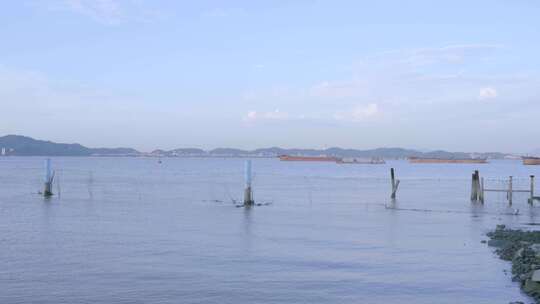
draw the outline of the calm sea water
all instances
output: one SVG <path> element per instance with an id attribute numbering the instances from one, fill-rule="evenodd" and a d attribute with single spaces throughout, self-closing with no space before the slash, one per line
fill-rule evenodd
<path id="1" fill-rule="evenodd" d="M 390 162 L 385 165 L 339 165 L 327 163 L 297 163 L 266 159 L 253 159 L 255 199 L 267 205 L 247 209 L 235 207 L 233 200 L 241 200 L 243 183 L 243 159 L 164 159 L 160 165 L 155 159 L 135 158 L 52 158 L 58 177 L 53 198 L 47 201 L 36 193 L 42 189 L 43 158 L 10 158 L 0 158 L 0 303 L 365 303 L 504 303 L 527 299 L 504 271 L 511 269 L 509 264 L 498 259 L 482 241 L 486 232 L 499 224 L 530 228 L 529 223 L 539 222 L 540 208 L 528 206 L 525 195 L 516 195 L 511 209 L 502 194 L 488 194 L 484 207 L 470 203 L 470 175 L 477 168 L 492 186 L 504 186 L 497 180 L 513 174 L 516 188 L 528 188 L 528 175 L 540 176 L 540 167 L 523 166 L 517 161 L 497 161 L 484 165 L 409 164 L 403 161 Z M 390 202 L 389 167 L 395 167 L 401 183 L 396 203 Z"/>

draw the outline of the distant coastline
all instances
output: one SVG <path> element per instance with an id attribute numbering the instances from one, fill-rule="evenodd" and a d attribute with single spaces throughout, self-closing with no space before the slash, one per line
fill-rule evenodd
<path id="1" fill-rule="evenodd" d="M 247 157 L 270 158 L 286 155 L 317 156 L 378 158 L 389 159 L 405 159 L 411 157 L 438 158 L 460 159 L 469 158 L 504 159 L 518 159 L 519 156 L 505 153 L 495 152 L 484 153 L 452 152 L 440 150 L 425 152 L 412 149 L 396 148 L 380 148 L 365 150 L 339 148 L 335 147 L 326 149 L 287 149 L 276 147 L 247 150 L 228 148 L 218 148 L 210 150 L 204 150 L 196 148 L 181 148 L 170 150 L 164 150 L 158 149 L 151 152 L 141 152 L 131 148 L 90 148 L 77 144 L 68 144 L 34 139 L 30 137 L 17 135 L 7 135 L 0 138 L 0 156 L 72 156 L 121 157 L 216 157 L 220 158 L 231 157 Z"/>

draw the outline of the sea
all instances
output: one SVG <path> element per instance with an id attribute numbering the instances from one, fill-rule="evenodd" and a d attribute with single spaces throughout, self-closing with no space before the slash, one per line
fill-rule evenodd
<path id="1" fill-rule="evenodd" d="M 513 177 L 513 189 L 530 189 L 530 175 L 540 176 L 540 166 L 523 166 L 519 160 L 494 160 L 486 164 L 411 164 L 404 160 L 387 161 L 385 165 L 339 164 L 324 162 L 285 162 L 269 158 L 252 158 L 254 207 L 243 208 L 245 158 L 163 158 L 160 163 L 156 158 L 54 157 L 50 159 L 55 173 L 52 198 L 42 197 L 45 172 L 44 157 L 2 157 L 0 161 L 0 304 L 32 303 L 49 304 L 98 303 L 377 303 L 486 303 L 531 302 L 511 279 L 510 263 L 499 259 L 485 242 L 487 233 L 498 225 L 533 230 L 540 221 L 540 201 L 529 206 L 527 193 L 514 194 L 511 206 L 504 192 L 486 192 L 485 203 L 471 202 L 471 174 L 478 169 L 487 189 L 507 189 L 509 176 Z M 394 168 L 400 182 L 396 200 L 391 199 L 390 168 Z"/>

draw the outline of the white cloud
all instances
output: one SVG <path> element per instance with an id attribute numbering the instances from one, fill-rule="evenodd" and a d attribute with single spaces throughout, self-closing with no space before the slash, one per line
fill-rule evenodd
<path id="1" fill-rule="evenodd" d="M 407 63 L 413 66 L 419 66 L 430 65 L 439 63 L 454 64 L 460 64 L 469 59 L 483 59 L 491 55 L 494 51 L 503 47 L 502 45 L 494 44 L 460 44 L 456 45 L 449 45 L 442 47 L 413 49 L 408 51 L 403 51 L 406 55 L 406 63 Z"/>
<path id="2" fill-rule="evenodd" d="M 264 120 L 286 120 L 291 118 L 291 116 L 286 112 L 282 112 L 278 109 L 276 109 L 276 110 L 268 112 L 249 111 L 244 118 L 244 121 L 250 122 Z"/>
<path id="3" fill-rule="evenodd" d="M 478 98 L 481 100 L 484 100 L 496 98 L 498 95 L 498 93 L 496 89 L 492 87 L 485 87 L 480 89 Z"/>
<path id="4" fill-rule="evenodd" d="M 378 104 L 374 103 L 370 103 L 368 104 L 364 104 L 355 106 L 355 107 L 348 111 L 344 111 L 335 113 L 333 117 L 335 120 L 342 121 L 361 122 L 376 119 L 381 113 Z"/>
<path id="5" fill-rule="evenodd" d="M 464 98 L 470 93 L 470 89 L 477 87 L 480 78 L 484 79 L 489 76 L 469 75 L 464 67 L 475 65 L 480 61 L 492 55 L 503 46 L 494 44 L 461 44 L 441 47 L 408 49 L 385 52 L 365 58 L 354 65 L 352 78 L 337 80 L 323 81 L 307 89 L 309 97 L 328 100 L 335 102 L 376 99 L 389 100 L 408 100 L 415 99 L 417 103 L 423 100 L 430 102 L 448 100 L 453 101 L 458 94 L 460 98 Z M 445 91 L 451 91 L 453 96 L 449 94 L 439 94 Z"/>
<path id="6" fill-rule="evenodd" d="M 366 104 L 358 104 L 345 110 L 335 112 L 335 113 L 328 111 L 305 113 L 300 114 L 296 113 L 283 112 L 278 109 L 266 112 L 254 111 L 250 111 L 246 113 L 243 118 L 243 121 L 248 123 L 277 121 L 286 122 L 297 122 L 322 124 L 335 123 L 336 121 L 347 122 L 358 122 L 373 121 L 382 117 L 379 105 L 375 103 L 370 103 Z"/>
<path id="7" fill-rule="evenodd" d="M 257 118 L 257 112 L 255 111 L 249 111 L 246 116 L 245 119 L 246 120 L 256 120 Z"/>
<path id="8" fill-rule="evenodd" d="M 305 114 L 302 123 L 323 124 L 341 122 L 375 122 L 387 125 L 392 120 L 393 124 L 399 123 L 416 125 L 437 119 L 453 119 L 458 116 L 475 116 L 482 108 L 474 107 L 464 114 L 458 104 L 469 105 L 479 100 L 495 100 L 501 98 L 500 93 L 504 90 L 504 99 L 509 100 L 527 96 L 531 99 L 538 98 L 533 83 L 538 83 L 535 77 L 527 74 L 519 73 L 494 74 L 489 66 L 484 65 L 482 59 L 497 56 L 496 60 L 507 60 L 500 50 L 504 46 L 493 44 L 465 44 L 431 48 L 399 50 L 369 57 L 351 67 L 351 76 L 345 75 L 338 79 L 323 79 L 310 85 L 297 87 L 289 86 L 276 87 L 246 93 L 244 97 L 252 106 L 264 108 L 270 106 L 290 109 L 291 113 L 287 121 L 292 122 L 301 116 L 292 112 L 298 110 Z M 508 115 L 507 111 L 500 111 L 500 116 Z M 257 112 L 257 119 L 261 119 L 262 114 Z"/>

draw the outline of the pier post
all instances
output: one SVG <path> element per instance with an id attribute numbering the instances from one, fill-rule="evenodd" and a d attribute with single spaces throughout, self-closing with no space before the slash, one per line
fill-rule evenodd
<path id="1" fill-rule="evenodd" d="M 484 177 L 481 177 L 480 187 L 479 198 L 480 201 L 483 205 L 484 201 Z"/>
<path id="2" fill-rule="evenodd" d="M 479 171 L 477 170 L 475 170 L 475 174 L 476 192 L 476 196 L 477 200 L 480 200 L 480 178 Z"/>
<path id="3" fill-rule="evenodd" d="M 471 185 L 471 201 L 477 201 L 478 199 L 478 181 L 477 183 L 478 175 L 478 171 L 476 171 L 472 174 Z"/>
<path id="4" fill-rule="evenodd" d="M 48 157 L 45 161 L 45 174 L 44 189 L 43 194 L 45 197 L 49 197 L 53 195 L 52 190 L 52 185 L 54 177 L 54 175 L 51 170 L 51 161 Z"/>
<path id="5" fill-rule="evenodd" d="M 396 188 L 395 187 L 395 175 L 394 168 L 391 168 L 390 172 L 391 174 L 391 181 L 392 189 Z"/>
<path id="6" fill-rule="evenodd" d="M 534 180 L 535 176 L 534 175 L 530 175 L 530 193 L 529 204 L 531 204 L 532 205 L 534 201 Z"/>
<path id="7" fill-rule="evenodd" d="M 512 193 L 513 185 L 513 177 L 511 176 L 509 176 L 509 180 L 508 193 L 508 197 L 509 205 L 512 205 L 512 201 L 513 191 Z"/>
<path id="8" fill-rule="evenodd" d="M 247 206 L 251 206 L 255 203 L 254 202 L 252 194 L 252 176 L 251 171 L 252 167 L 251 164 L 251 160 L 247 160 L 245 163 L 245 180 L 244 201 L 244 205 Z"/>
<path id="9" fill-rule="evenodd" d="M 391 172 L 390 170 L 391 176 L 391 184 L 392 188 L 391 199 L 395 199 L 396 198 L 396 194 L 400 181 L 395 179 L 395 173 L 394 168 L 391 168 Z"/>
<path id="10" fill-rule="evenodd" d="M 474 194 L 475 180 L 474 182 L 475 176 L 473 172 L 471 179 L 471 193 L 470 200 L 473 201 L 475 200 L 475 192 Z"/>

